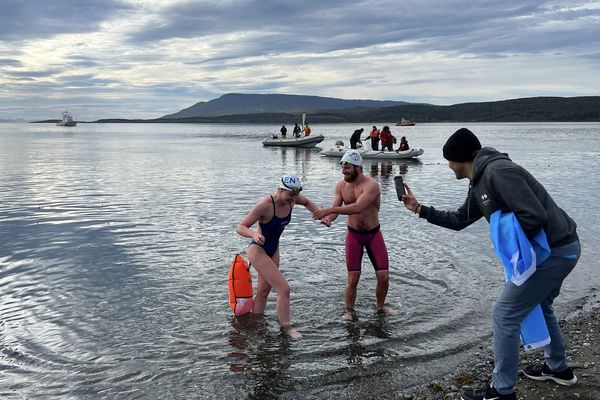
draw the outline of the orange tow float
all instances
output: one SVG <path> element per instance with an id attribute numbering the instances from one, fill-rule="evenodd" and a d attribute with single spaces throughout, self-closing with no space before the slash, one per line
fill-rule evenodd
<path id="1" fill-rule="evenodd" d="M 233 261 L 230 266 L 228 277 L 228 284 L 229 302 L 231 310 L 234 312 L 235 316 L 240 316 L 252 311 L 253 303 L 253 296 L 252 277 L 249 265 L 246 261 L 240 254 L 236 254 Z"/>

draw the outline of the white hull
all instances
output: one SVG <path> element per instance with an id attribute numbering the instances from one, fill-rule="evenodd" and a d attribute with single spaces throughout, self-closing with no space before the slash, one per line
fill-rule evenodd
<path id="1" fill-rule="evenodd" d="M 363 159 L 399 159 L 414 158 L 423 154 L 424 150 L 420 148 L 413 148 L 406 151 L 378 151 L 363 149 L 356 149 L 361 155 Z M 318 154 L 325 156 L 342 157 L 349 148 L 345 146 L 336 145 L 328 149 L 323 150 Z"/>
<path id="2" fill-rule="evenodd" d="M 57 126 L 69 126 L 69 127 L 78 125 L 77 124 L 77 120 L 76 122 L 68 111 L 64 111 L 62 114 L 62 120 L 56 123 Z"/>
<path id="3" fill-rule="evenodd" d="M 262 142 L 264 146 L 272 146 L 295 147 L 300 147 L 307 148 L 314 147 L 325 139 L 323 135 L 312 135 L 307 137 L 293 138 L 294 137 L 284 139 L 280 138 L 272 138 L 266 139 Z"/>
<path id="4" fill-rule="evenodd" d="M 402 118 L 401 121 L 395 124 L 397 126 L 414 126 L 416 123 L 412 121 Z"/>

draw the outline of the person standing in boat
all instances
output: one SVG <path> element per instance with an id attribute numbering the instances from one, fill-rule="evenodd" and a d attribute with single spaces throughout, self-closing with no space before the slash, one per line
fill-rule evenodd
<path id="1" fill-rule="evenodd" d="M 380 134 L 380 138 L 382 147 L 382 151 L 389 150 L 389 151 L 393 151 L 393 142 L 394 138 L 390 130 L 389 126 L 384 126 Z"/>
<path id="2" fill-rule="evenodd" d="M 280 130 L 280 134 L 282 139 L 286 139 L 287 135 L 287 129 L 285 125 L 286 124 L 283 124 Z"/>
<path id="3" fill-rule="evenodd" d="M 487 399 L 516 400 L 515 388 L 519 369 L 520 325 L 533 308 L 540 304 L 551 341 L 544 348 L 544 363 L 530 365 L 523 370 L 526 377 L 542 381 L 551 380 L 563 385 L 574 385 L 577 380 L 566 360 L 564 340 L 552 306 L 560 291 L 563 282 L 577 264 L 581 250 L 575 223 L 563 209 L 559 208 L 544 187 L 526 170 L 512 161 L 507 154 L 499 152 L 491 147 L 482 147 L 478 138 L 469 129 L 461 128 L 451 135 L 443 147 L 443 155 L 457 179 L 469 178 L 470 184 L 466 200 L 457 211 L 440 211 L 420 204 L 409 186 L 405 185 L 406 193 L 402 199 L 406 208 L 433 224 L 455 230 L 462 230 L 485 216 L 492 226 L 496 223 L 493 215 L 512 213 L 527 239 L 532 242 L 541 232 L 545 234 L 550 256 L 536 265 L 534 272 L 518 285 L 509 279 L 493 308 L 493 337 L 494 367 L 491 383 L 484 388 L 465 391 L 462 400 L 482 400 Z M 500 238 L 507 242 L 516 240 L 510 230 L 501 231 Z"/>
<path id="4" fill-rule="evenodd" d="M 256 314 L 263 314 L 266 306 L 269 293 L 273 288 L 277 293 L 277 313 L 282 331 L 293 339 L 298 339 L 303 336 L 292 327 L 290 305 L 291 287 L 279 269 L 280 262 L 279 239 L 285 228 L 290 222 L 294 205 L 300 204 L 313 213 L 319 209 L 315 204 L 300 193 L 303 189 L 300 179 L 294 175 L 287 175 L 280 178 L 277 191 L 273 194 L 263 197 L 242 220 L 237 226 L 236 231 L 239 235 L 253 239 L 247 250 L 248 259 L 258 273 L 258 285 L 252 311 Z M 258 222 L 259 228 L 253 231 L 252 226 Z"/>
<path id="5" fill-rule="evenodd" d="M 350 138 L 350 148 L 352 149 L 356 149 L 357 147 L 357 142 L 358 144 L 361 140 L 361 136 L 364 131 L 363 127 L 354 131 Z"/>
<path id="6" fill-rule="evenodd" d="M 391 315 L 399 313 L 385 303 L 389 285 L 389 262 L 387 249 L 380 229 L 379 216 L 381 197 L 379 185 L 372 177 L 363 174 L 362 158 L 358 150 L 348 150 L 341 159 L 343 179 L 336 184 L 332 206 L 320 209 L 313 213 L 313 217 L 328 226 L 341 214 L 348 215 L 346 236 L 345 240 L 346 264 L 348 274 L 345 286 L 345 301 L 346 309 L 342 318 L 348 321 L 355 320 L 355 305 L 364 249 L 366 249 L 374 268 L 377 282 L 376 287 L 376 306 L 379 311 Z"/>
<path id="7" fill-rule="evenodd" d="M 307 123 L 304 127 L 303 132 L 304 130 L 304 135 L 305 137 L 310 136 L 311 132 L 311 129 L 309 125 Z"/>
<path id="8" fill-rule="evenodd" d="M 378 151 L 379 147 L 380 136 L 380 132 L 375 125 L 374 125 L 371 130 L 369 136 L 369 137 L 371 141 L 371 146 L 372 150 Z"/>
<path id="9" fill-rule="evenodd" d="M 294 138 L 299 138 L 301 135 L 301 129 L 300 127 L 296 122 L 293 130 Z"/>

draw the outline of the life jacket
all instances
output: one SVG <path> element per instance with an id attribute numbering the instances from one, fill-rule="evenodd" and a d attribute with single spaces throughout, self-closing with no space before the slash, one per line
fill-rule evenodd
<path id="1" fill-rule="evenodd" d="M 383 145 L 392 144 L 392 133 L 389 131 L 381 131 L 380 136 L 381 144 Z"/>

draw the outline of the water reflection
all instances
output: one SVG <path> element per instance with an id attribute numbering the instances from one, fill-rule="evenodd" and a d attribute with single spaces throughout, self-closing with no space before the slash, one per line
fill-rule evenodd
<path id="1" fill-rule="evenodd" d="M 369 341 L 373 337 L 380 339 L 389 339 L 392 333 L 390 327 L 387 322 L 387 318 L 382 313 L 377 313 L 373 318 L 365 322 L 350 322 L 346 324 L 347 336 L 348 344 L 345 350 L 346 354 L 346 359 L 350 365 L 362 365 L 365 360 L 371 357 L 383 357 L 385 352 L 386 345 L 378 343 L 368 345 L 363 342 Z"/>
<path id="2" fill-rule="evenodd" d="M 349 323 L 346 325 L 348 342 L 347 351 L 347 360 L 349 364 L 360 365 L 362 364 L 362 357 L 365 351 L 365 347 L 361 342 L 361 330 L 356 323 Z"/>
<path id="3" fill-rule="evenodd" d="M 408 171 L 408 164 L 406 163 L 401 163 L 399 166 L 399 174 L 406 174 Z"/>
<path id="4" fill-rule="evenodd" d="M 390 161 L 384 161 L 380 163 L 376 162 L 373 162 L 370 167 L 370 175 L 373 177 L 380 175 L 385 178 L 389 177 L 393 172 L 393 163 Z"/>
<path id="5" fill-rule="evenodd" d="M 303 180 L 308 177 L 312 161 L 314 161 L 315 156 L 318 156 L 319 148 L 308 148 L 286 147 L 269 147 L 268 149 L 277 153 L 279 153 L 281 160 L 281 164 L 285 169 L 295 173 Z M 290 164 L 293 165 L 293 170 L 291 170 Z"/>
<path id="6" fill-rule="evenodd" d="M 228 352 L 230 359 L 230 370 L 243 376 L 246 381 L 244 389 L 250 399 L 275 399 L 287 392 L 293 387 L 294 382 L 286 372 L 289 368 L 292 356 L 289 337 L 281 333 L 275 334 L 268 329 L 268 325 L 264 317 L 249 314 L 239 318 L 231 317 L 231 323 L 232 329 L 229 333 L 229 345 L 236 350 Z"/>
<path id="7" fill-rule="evenodd" d="M 385 160 L 380 161 L 376 160 L 364 160 L 364 164 L 363 168 L 366 174 L 367 170 L 373 178 L 379 176 L 384 178 L 388 178 L 397 174 L 406 174 L 411 166 L 418 165 L 422 163 L 418 160 L 407 159 L 400 162 L 399 161 Z"/>

